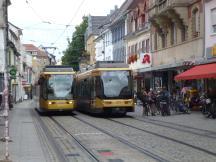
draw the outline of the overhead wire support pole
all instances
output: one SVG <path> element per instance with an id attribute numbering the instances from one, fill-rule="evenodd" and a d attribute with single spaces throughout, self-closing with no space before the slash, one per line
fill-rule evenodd
<path id="1" fill-rule="evenodd" d="M 4 138 L 1 140 L 5 142 L 5 159 L 1 160 L 0 161 L 1 162 L 11 162 L 13 161 L 9 160 L 9 143 L 10 139 L 9 134 L 9 109 L 8 98 L 9 94 L 8 89 L 8 74 L 7 72 L 8 58 L 7 54 L 8 50 L 8 12 L 7 8 L 9 4 L 9 0 L 4 0 L 3 3 L 3 13 L 4 21 L 3 19 L 4 29 L 4 53 L 5 57 L 4 68 L 4 89 L 3 93 L 4 99 L 4 112 L 2 116 L 5 120 L 5 127 Z"/>

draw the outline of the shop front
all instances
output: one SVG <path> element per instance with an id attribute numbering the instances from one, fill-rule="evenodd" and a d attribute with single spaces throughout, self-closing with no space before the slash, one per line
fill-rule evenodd
<path id="1" fill-rule="evenodd" d="M 140 93 L 142 90 L 143 89 L 149 90 L 152 84 L 152 73 L 150 72 L 142 73 L 144 72 L 139 72 L 140 69 L 146 69 L 151 67 L 152 63 L 152 58 L 151 53 L 140 53 L 138 54 L 134 54 L 130 56 L 129 55 L 128 61 L 130 68 L 133 70 L 134 74 L 134 83 L 135 91 L 138 93 Z"/>
<path id="2" fill-rule="evenodd" d="M 209 91 L 216 96 L 216 63 L 210 63 L 208 64 L 198 65 L 180 74 L 175 76 L 175 80 L 178 81 L 196 81 L 197 85 L 197 88 L 199 91 L 206 92 L 208 93 Z"/>

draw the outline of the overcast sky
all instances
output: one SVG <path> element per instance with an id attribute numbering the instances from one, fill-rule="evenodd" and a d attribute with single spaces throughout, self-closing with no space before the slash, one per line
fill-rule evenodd
<path id="1" fill-rule="evenodd" d="M 79 25 L 84 15 L 103 16 L 109 14 L 110 10 L 112 10 L 116 4 L 119 8 L 124 1 L 125 0 L 11 0 L 11 4 L 8 9 L 9 21 L 23 30 L 22 43 L 31 43 L 37 46 L 41 45 L 46 46 L 53 46 L 58 48 L 54 53 L 59 59 L 63 50 L 65 50 L 67 46 L 67 42 L 66 40 L 68 37 L 71 38 L 75 25 Z M 71 25 L 69 26 L 66 29 L 66 25 Z"/>

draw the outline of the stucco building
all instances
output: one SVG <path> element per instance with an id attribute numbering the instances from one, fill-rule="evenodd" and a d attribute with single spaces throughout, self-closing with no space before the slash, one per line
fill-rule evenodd
<path id="1" fill-rule="evenodd" d="M 152 64 L 150 48 L 150 26 L 148 14 L 148 10 L 149 4 L 148 0 L 136 0 L 131 3 L 127 9 L 128 11 L 126 21 L 126 33 L 125 40 L 127 56 L 127 62 L 134 73 L 134 81 L 135 89 L 137 92 L 141 91 L 144 86 L 146 86 L 149 90 L 150 86 L 150 81 L 148 75 L 144 75 L 144 73 L 140 73 L 139 70 L 151 67 Z"/>
<path id="2" fill-rule="evenodd" d="M 94 40 L 96 39 L 96 38 L 100 33 L 100 31 L 99 26 L 103 23 L 106 18 L 106 16 L 93 16 L 89 15 L 88 18 L 88 25 L 85 35 L 85 40 L 86 44 L 85 47 L 87 52 L 90 56 L 90 59 L 89 64 L 94 64 L 96 61 L 96 47 L 95 49 L 96 44 Z"/>
<path id="3" fill-rule="evenodd" d="M 170 90 L 177 86 L 178 83 L 174 82 L 174 76 L 179 73 L 191 67 L 191 65 L 196 65 L 203 61 L 204 57 L 204 15 L 203 0 L 154 0 L 149 2 L 149 20 L 151 24 L 151 33 L 150 38 L 151 42 L 152 62 L 152 67 L 148 69 L 141 69 L 140 72 L 146 72 L 151 71 L 152 81 L 152 87 L 155 88 L 165 86 Z"/>

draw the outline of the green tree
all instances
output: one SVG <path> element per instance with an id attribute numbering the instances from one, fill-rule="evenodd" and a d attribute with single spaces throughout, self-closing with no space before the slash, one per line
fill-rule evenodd
<path id="1" fill-rule="evenodd" d="M 74 69 L 74 70 L 78 71 L 79 70 L 79 66 L 80 58 L 84 55 L 85 51 L 85 44 L 84 35 L 86 31 L 88 24 L 88 18 L 84 16 L 81 24 L 75 27 L 75 31 L 72 36 L 72 40 L 68 39 L 68 46 L 66 50 L 64 52 L 63 50 L 62 65 L 69 65 L 73 67 Z"/>

